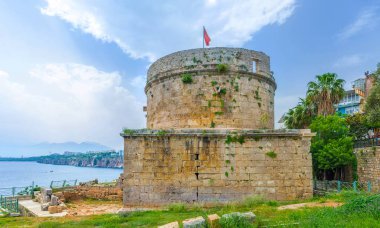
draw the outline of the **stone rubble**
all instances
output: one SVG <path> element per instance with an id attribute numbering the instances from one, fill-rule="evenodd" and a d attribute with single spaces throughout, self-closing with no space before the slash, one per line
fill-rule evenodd
<path id="1" fill-rule="evenodd" d="M 35 192 L 35 196 L 34 200 L 35 202 L 39 202 L 41 205 L 41 210 L 44 211 L 49 211 L 50 214 L 61 213 L 62 211 L 67 209 L 66 205 L 60 200 L 58 196 L 54 195 L 53 194 L 52 189 L 48 188 L 41 188 L 41 192 Z"/>
<path id="2" fill-rule="evenodd" d="M 203 217 L 199 216 L 199 217 L 187 219 L 183 221 L 183 228 L 205 228 L 207 227 L 206 222 L 206 221 Z"/>
<path id="3" fill-rule="evenodd" d="M 158 226 L 158 228 L 179 228 L 179 224 L 177 220 L 176 222 L 172 222 L 161 226 Z"/>

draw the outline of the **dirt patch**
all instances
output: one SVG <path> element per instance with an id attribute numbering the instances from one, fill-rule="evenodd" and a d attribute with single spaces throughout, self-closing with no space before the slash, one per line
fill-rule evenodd
<path id="1" fill-rule="evenodd" d="M 318 202 L 302 203 L 298 204 L 294 204 L 282 206 L 278 207 L 278 210 L 284 210 L 288 209 L 293 210 L 308 207 L 312 208 L 313 207 L 338 207 L 342 205 L 343 203 L 331 201 L 327 201 L 329 202 L 322 202 L 324 203 Z"/>
<path id="2" fill-rule="evenodd" d="M 81 200 L 77 200 L 71 202 L 67 204 L 68 208 L 68 216 L 84 216 L 89 215 L 108 214 L 117 213 L 123 206 L 121 201 L 97 201 Z"/>

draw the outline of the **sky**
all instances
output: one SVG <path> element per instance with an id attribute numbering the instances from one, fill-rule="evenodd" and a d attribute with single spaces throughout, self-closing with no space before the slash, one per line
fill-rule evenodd
<path id="1" fill-rule="evenodd" d="M 42 143 L 81 142 L 95 142 L 117 149 L 122 149 L 122 139 L 119 135 L 122 128 L 144 128 L 146 119 L 143 110 L 146 100 L 143 90 L 146 78 L 146 71 L 154 60 L 175 51 L 202 47 L 202 26 L 205 26 L 211 39 L 211 46 L 241 47 L 264 52 L 271 57 L 271 68 L 278 84 L 275 99 L 275 119 L 297 104 L 299 98 L 305 96 L 306 84 L 320 74 L 332 71 L 345 80 L 348 90 L 352 81 L 363 76 L 364 72 L 374 70 L 380 59 L 379 31 L 380 27 L 380 1 L 358 0 L 321 0 L 317 1 L 305 0 L 191 0 L 134 1 L 130 0 L 0 0 L 0 155 L 19 155 L 18 147 Z"/>

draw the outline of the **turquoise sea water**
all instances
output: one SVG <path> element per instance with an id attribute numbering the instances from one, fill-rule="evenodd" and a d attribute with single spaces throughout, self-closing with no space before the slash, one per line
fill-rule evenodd
<path id="1" fill-rule="evenodd" d="M 92 180 L 96 178 L 101 182 L 106 182 L 114 180 L 119 177 L 123 170 L 121 169 L 97 168 L 67 166 L 44 164 L 33 162 L 0 162 L 0 188 L 17 187 L 21 187 L 31 185 L 33 181 L 35 185 L 44 186 L 49 186 L 51 181 L 68 180 L 72 180 L 76 179 L 80 182 Z"/>

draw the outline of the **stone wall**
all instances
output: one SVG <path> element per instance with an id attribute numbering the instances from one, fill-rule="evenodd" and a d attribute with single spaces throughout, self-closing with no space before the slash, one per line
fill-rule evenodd
<path id="1" fill-rule="evenodd" d="M 309 151 L 311 133 L 307 130 L 280 131 L 276 130 L 226 130 L 218 129 L 212 130 L 187 129 L 164 132 L 151 130 L 137 131 L 125 136 L 125 162 L 124 177 L 124 205 L 157 205 L 177 202 L 231 201 L 254 195 L 261 195 L 268 199 L 279 200 L 289 200 L 312 197 L 312 163 Z"/>
<path id="2" fill-rule="evenodd" d="M 147 97 L 147 128 L 154 129 L 179 128 L 235 128 L 274 129 L 274 96 L 276 88 L 276 84 L 270 72 L 269 59 L 264 53 L 235 48 L 209 48 L 207 49 L 195 49 L 174 53 L 157 60 L 150 68 L 148 72 L 148 80 L 145 90 Z M 187 84 L 182 82 L 183 74 L 191 74 L 194 82 Z M 229 67 L 225 73 L 217 70 L 218 64 L 225 64 Z M 217 93 L 222 89 L 226 93 Z M 254 72 L 253 64 L 257 65 Z"/>
<path id="3" fill-rule="evenodd" d="M 357 173 L 359 182 L 366 182 L 370 181 L 372 186 L 373 191 L 379 191 L 380 189 L 380 147 L 368 147 L 366 148 L 361 148 L 355 149 L 355 152 L 357 160 Z"/>
<path id="4" fill-rule="evenodd" d="M 64 200 L 68 201 L 80 199 L 87 199 L 85 198 L 94 199 L 117 200 L 122 200 L 123 196 L 122 190 L 120 187 L 116 186 L 77 186 L 77 187 L 65 190 L 58 194 L 58 198 L 59 197 Z"/>

